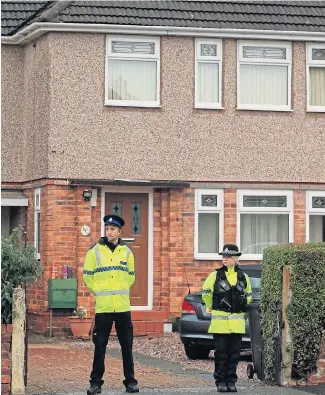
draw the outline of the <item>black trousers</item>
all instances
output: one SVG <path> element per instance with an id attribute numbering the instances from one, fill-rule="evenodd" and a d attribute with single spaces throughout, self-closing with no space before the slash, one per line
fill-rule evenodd
<path id="1" fill-rule="evenodd" d="M 131 320 L 131 316 L 130 312 L 123 312 L 121 313 L 97 313 L 95 316 L 95 326 L 93 332 L 93 340 L 95 347 L 94 353 L 93 368 L 90 377 L 90 384 L 95 383 L 101 385 L 105 382 L 102 380 L 105 370 L 105 359 L 106 349 L 113 323 L 115 322 L 116 331 L 121 348 L 122 351 L 123 365 L 125 379 L 122 383 L 126 386 L 131 383 L 138 384 L 134 377 L 134 365 L 132 352 L 133 340 L 133 326 Z"/>
<path id="2" fill-rule="evenodd" d="M 237 382 L 237 375 L 236 371 L 240 355 L 242 335 L 240 334 L 214 334 L 215 346 L 215 369 L 214 376 L 216 384 L 223 382 Z"/>

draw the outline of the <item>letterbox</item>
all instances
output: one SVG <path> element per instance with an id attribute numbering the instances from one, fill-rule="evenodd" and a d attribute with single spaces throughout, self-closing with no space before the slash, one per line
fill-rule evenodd
<path id="1" fill-rule="evenodd" d="M 53 309 L 58 308 L 62 309 L 63 308 L 77 308 L 77 279 L 73 278 L 71 279 L 48 279 L 48 308 Z"/>

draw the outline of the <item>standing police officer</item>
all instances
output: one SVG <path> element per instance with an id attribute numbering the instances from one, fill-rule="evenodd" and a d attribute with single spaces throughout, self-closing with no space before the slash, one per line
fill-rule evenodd
<path id="1" fill-rule="evenodd" d="M 251 294 L 252 290 L 249 278 L 238 266 L 238 258 L 241 254 L 237 246 L 232 244 L 226 244 L 220 253 L 223 257 L 223 266 L 210 274 L 205 281 L 202 288 L 203 292 L 202 296 L 208 310 L 211 311 L 211 323 L 209 327 L 209 333 L 214 333 L 215 347 L 215 369 L 214 376 L 218 392 L 237 392 L 236 384 L 237 380 L 237 375 L 236 371 L 240 354 L 242 336 L 245 332 L 245 324 L 244 313 L 246 304 L 251 302 L 252 298 Z"/>
<path id="2" fill-rule="evenodd" d="M 139 392 L 137 381 L 134 377 L 134 367 L 132 351 L 133 339 L 133 328 L 130 311 L 130 289 L 135 280 L 134 261 L 133 253 L 125 243 L 120 239 L 121 229 L 125 223 L 121 217 L 114 215 L 106 215 L 104 219 L 106 237 L 100 238 L 98 242 L 88 250 L 85 259 L 83 274 L 83 278 L 86 285 L 95 296 L 96 304 L 95 326 L 93 333 L 93 341 L 95 345 L 93 368 L 90 377 L 90 387 L 86 394 L 91 395 L 101 393 L 101 386 L 105 383 L 102 379 L 105 369 L 104 360 L 109 337 L 114 321 L 119 342 L 121 346 L 125 379 L 123 383 L 128 393 L 134 393 Z"/>

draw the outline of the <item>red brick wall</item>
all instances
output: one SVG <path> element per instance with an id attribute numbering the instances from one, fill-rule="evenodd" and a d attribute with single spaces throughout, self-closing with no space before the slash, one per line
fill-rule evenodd
<path id="1" fill-rule="evenodd" d="M 29 210 L 27 218 L 28 241 L 33 242 L 34 234 L 34 188 L 42 185 L 41 196 L 41 262 L 44 268 L 44 278 L 38 283 L 29 288 L 28 297 L 30 315 L 30 327 L 44 333 L 49 329 L 49 315 L 47 307 L 47 281 L 50 277 L 52 264 L 56 262 L 59 275 L 62 276 L 62 268 L 64 264 L 72 266 L 74 275 L 78 280 L 78 305 L 86 306 L 91 316 L 94 314 L 94 302 L 82 280 L 83 259 L 87 250 L 100 236 L 101 224 L 101 193 L 98 189 L 97 206 L 92 208 L 90 202 L 85 202 L 82 196 L 82 191 L 91 187 L 67 186 L 65 181 L 44 180 L 38 183 L 24 185 L 24 192 L 29 198 Z M 153 242 L 154 286 L 153 295 L 153 310 L 158 311 L 165 311 L 171 316 L 179 316 L 183 297 L 188 293 L 187 280 L 192 291 L 198 291 L 208 274 L 216 267 L 220 265 L 220 261 L 194 260 L 195 192 L 194 188 L 180 189 L 156 188 L 153 194 L 154 207 Z M 237 190 L 233 188 L 224 189 L 224 243 L 236 243 L 237 217 Z M 305 234 L 306 216 L 305 191 L 297 188 L 294 192 L 294 242 L 305 243 Z M 53 325 L 55 333 L 66 333 L 66 317 L 53 316 Z M 81 234 L 81 225 L 91 226 L 91 233 L 88 237 Z"/>
<path id="2" fill-rule="evenodd" d="M 11 392 L 11 347 L 12 329 L 12 325 L 1 324 L 1 395 L 9 395 Z"/>

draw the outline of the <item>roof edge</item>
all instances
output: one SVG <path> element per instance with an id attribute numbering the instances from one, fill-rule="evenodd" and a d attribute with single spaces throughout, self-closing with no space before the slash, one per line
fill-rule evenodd
<path id="1" fill-rule="evenodd" d="M 49 32 L 82 33 L 113 34 L 138 34 L 156 36 L 183 36 L 206 37 L 257 39 L 277 40 L 300 41 L 314 41 L 325 42 L 325 32 L 291 31 L 258 30 L 244 29 L 230 29 L 208 28 L 179 27 L 161 26 L 114 25 L 96 24 L 61 23 L 40 22 L 35 22 L 14 35 L 9 37 L 5 35 L 1 37 L 1 44 L 23 45 Z"/>

